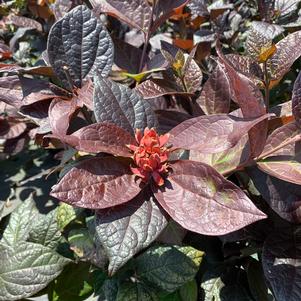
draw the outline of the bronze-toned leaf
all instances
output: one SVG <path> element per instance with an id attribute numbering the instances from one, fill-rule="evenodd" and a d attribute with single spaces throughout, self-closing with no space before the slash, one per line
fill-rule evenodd
<path id="1" fill-rule="evenodd" d="M 165 186 L 162 191 L 153 189 L 157 200 L 173 219 L 186 229 L 202 234 L 211 235 L 222 235 L 232 232 L 256 221 L 266 218 L 265 214 L 256 208 L 249 198 L 236 186 L 231 182 L 225 179 L 216 171 L 211 167 L 205 164 L 197 162 L 180 160 L 175 162 L 171 165 L 172 172 L 169 175 Z"/>

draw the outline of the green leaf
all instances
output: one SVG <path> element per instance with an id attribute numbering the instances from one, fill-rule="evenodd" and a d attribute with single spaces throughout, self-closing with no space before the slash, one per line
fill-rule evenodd
<path id="1" fill-rule="evenodd" d="M 45 287 L 60 274 L 63 268 L 70 260 L 67 259 L 57 254 L 47 247 L 35 243 L 21 242 L 13 248 L 0 243 L 0 251 L 1 255 L 0 260 L 0 301 L 6 301 L 19 300 L 19 299 L 31 296 L 41 290 Z"/>
<path id="2" fill-rule="evenodd" d="M 249 286 L 252 294 L 255 299 L 256 300 L 265 301 L 269 301 L 268 287 L 266 286 L 263 268 L 261 263 L 254 259 L 250 259 L 250 261 L 247 267 L 247 274 Z"/>
<path id="3" fill-rule="evenodd" d="M 57 219 L 57 223 L 61 231 L 72 221 L 77 218 L 77 216 L 84 210 L 81 208 L 75 208 L 72 206 L 66 203 L 61 203 L 57 210 L 56 219 Z"/>
<path id="4" fill-rule="evenodd" d="M 191 280 L 193 281 L 188 282 L 183 286 L 181 287 L 179 292 L 181 297 L 183 301 L 197 301 L 198 294 L 198 290 L 196 281 L 195 280 Z"/>
<path id="5" fill-rule="evenodd" d="M 93 241 L 91 238 L 89 234 L 88 229 L 82 228 L 80 229 L 75 229 L 71 230 L 68 236 L 68 240 L 70 244 L 70 249 L 73 250 L 78 257 L 83 257 L 88 258 L 94 254 L 95 250 Z"/>
<path id="6" fill-rule="evenodd" d="M 34 201 L 31 195 L 27 200 L 20 204 L 15 211 L 11 214 L 9 222 L 3 234 L 1 242 L 9 246 L 15 246 L 18 242 L 26 241 L 29 236 L 29 233 L 33 225 L 33 222 L 36 217 L 38 213 Z"/>
<path id="7" fill-rule="evenodd" d="M 164 247 L 156 246 L 149 249 L 144 253 L 138 257 L 136 262 L 137 268 L 137 276 L 147 281 L 169 292 L 173 292 L 187 282 L 193 279 L 197 272 L 204 253 L 191 247 L 180 247 L 172 246 Z"/>
<path id="8" fill-rule="evenodd" d="M 29 234 L 29 241 L 47 246 L 52 249 L 55 249 L 61 237 L 61 233 L 60 233 L 56 219 L 57 210 L 54 210 L 45 215 L 40 214 L 37 219 L 37 223 L 33 223 L 33 225 Z"/>
<path id="9" fill-rule="evenodd" d="M 149 288 L 140 283 L 136 282 L 137 283 L 129 283 L 125 282 L 119 288 L 117 296 L 116 301 L 143 301 L 159 301 L 159 300 L 155 293 Z"/>
<path id="10" fill-rule="evenodd" d="M 66 266 L 64 270 L 60 275 L 54 282 L 51 294 L 49 294 L 49 301 L 79 301 L 86 300 L 93 292 L 93 280 L 92 275 L 89 271 L 90 265 L 85 263 L 81 263 L 75 264 L 73 263 L 67 266 Z"/>

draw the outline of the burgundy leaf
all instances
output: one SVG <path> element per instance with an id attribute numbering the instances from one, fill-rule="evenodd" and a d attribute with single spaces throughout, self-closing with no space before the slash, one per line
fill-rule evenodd
<path id="1" fill-rule="evenodd" d="M 9 15 L 6 19 L 6 22 L 12 24 L 16 25 L 18 27 L 34 29 L 41 32 L 43 31 L 42 26 L 40 23 L 30 18 L 29 18 L 22 16 L 13 15 Z"/>
<path id="2" fill-rule="evenodd" d="M 301 125 L 301 71 L 298 75 L 297 79 L 295 81 L 293 89 L 292 102 L 292 112 L 296 122 L 300 127 Z"/>
<path id="3" fill-rule="evenodd" d="M 301 165 L 300 161 L 301 153 L 301 137 L 300 128 L 294 123 L 289 123 L 275 130 L 270 136 L 267 141 L 267 143 L 262 154 L 261 153 L 260 158 L 266 158 L 257 162 L 258 167 L 262 170 L 273 176 L 289 182 L 301 185 Z"/>
<path id="4" fill-rule="evenodd" d="M 171 165 L 172 171 L 168 177 L 168 181 L 163 191 L 158 190 L 154 192 L 157 200 L 173 219 L 186 229 L 202 234 L 211 235 L 222 235 L 232 232 L 256 221 L 266 218 L 265 214 L 257 209 L 243 191 L 232 183 L 224 178 L 210 166 L 205 164 L 192 161 L 177 161 Z"/>
<path id="5" fill-rule="evenodd" d="M 97 123 L 95 124 L 89 125 L 73 133 L 72 135 L 63 137 L 61 140 L 71 145 L 80 151 L 92 153 L 97 153 L 104 152 L 119 156 L 127 157 L 131 157 L 132 155 L 129 150 L 126 146 L 130 144 L 135 145 L 136 143 L 135 138 L 130 134 L 121 128 L 113 124 L 107 123 Z"/>
<path id="6" fill-rule="evenodd" d="M 193 96 L 193 93 L 184 92 L 181 88 L 174 83 L 171 83 L 163 79 L 151 79 L 145 81 L 141 84 L 137 86 L 135 90 L 139 92 L 143 97 L 144 99 L 148 99 L 165 95 L 182 95 Z"/>
<path id="7" fill-rule="evenodd" d="M 0 100 L 19 109 L 22 105 L 29 105 L 37 102 L 51 99 L 57 96 L 63 95 L 62 91 L 56 88 L 56 86 L 46 81 L 35 79 L 28 78 L 20 76 L 12 75 L 14 76 L 0 77 Z"/>
<path id="8" fill-rule="evenodd" d="M 52 131 L 53 134 L 59 136 L 59 137 L 66 134 L 68 130 L 70 121 L 72 117 L 80 107 L 77 102 L 77 98 L 73 98 L 65 100 L 60 98 L 57 98 L 53 99 L 49 107 L 49 120 Z"/>
<path id="9" fill-rule="evenodd" d="M 118 18 L 132 27 L 135 27 L 145 32 L 148 30 L 150 24 L 151 14 L 151 8 L 146 0 L 129 0 L 125 1 L 121 0 L 107 0 L 103 1 L 97 0 L 92 0 L 91 2 L 94 8 L 98 13 L 103 12 Z"/>
<path id="10" fill-rule="evenodd" d="M 293 156 L 294 154 L 289 152 L 293 151 L 292 150 L 292 146 L 295 147 L 295 143 L 301 139 L 301 133 L 300 129 L 297 124 L 293 122 L 285 125 L 275 130 L 268 138 L 266 144 L 262 153 L 260 156 L 262 158 L 270 156 L 284 155 Z"/>
<path id="11" fill-rule="evenodd" d="M 65 135 L 68 130 L 71 118 L 74 116 L 78 109 L 82 108 L 85 104 L 91 111 L 93 108 L 93 85 L 91 81 L 87 81 L 81 89 L 77 89 L 76 93 L 73 97 L 69 99 L 55 98 L 51 103 L 49 109 L 49 119 L 53 134 L 58 136 Z"/>
<path id="12" fill-rule="evenodd" d="M 291 34 L 290 34 L 275 45 L 277 49 L 275 53 L 268 62 L 269 69 L 273 80 L 280 80 L 289 70 L 293 64 L 295 60 L 299 58 L 301 54 L 301 47 L 299 47 L 301 40 L 301 31 L 297 31 Z"/>
<path id="13" fill-rule="evenodd" d="M 135 177 L 132 173 L 128 165 L 113 157 L 106 157 L 102 158 L 93 158 L 85 160 L 81 162 L 70 170 L 52 190 L 51 195 L 73 206 L 94 209 L 102 209 L 111 207 L 125 203 L 131 200 L 140 192 L 139 181 L 135 181 Z"/>
<path id="14" fill-rule="evenodd" d="M 266 110 L 262 94 L 259 89 L 248 77 L 237 71 L 234 68 L 228 61 L 222 53 L 218 49 L 219 55 L 219 60 L 218 62 L 228 78 L 230 84 L 231 94 L 233 99 L 237 102 L 241 109 L 244 117 L 249 118 L 253 118 L 261 116 L 265 114 Z M 260 154 L 264 146 L 267 132 L 267 121 L 265 121 L 253 128 L 249 133 L 250 141 L 251 153 L 253 157 Z"/>
<path id="15" fill-rule="evenodd" d="M 105 250 L 110 262 L 109 263 L 108 271 L 111 276 L 132 257 L 144 248 L 148 247 L 157 237 L 165 227 L 167 224 L 167 218 L 165 213 L 158 204 L 148 189 L 142 192 L 129 203 L 108 209 L 98 210 L 96 213 L 96 236 L 97 240 Z"/>
<path id="16" fill-rule="evenodd" d="M 5 118 L 0 118 L 0 139 L 12 139 L 17 137 L 24 133 L 27 127 L 25 122 L 23 122 L 13 118 L 3 119 Z"/>
<path id="17" fill-rule="evenodd" d="M 195 161 L 205 163 L 211 166 L 215 169 L 221 174 L 226 175 L 233 171 L 240 166 L 242 166 L 247 163 L 250 158 L 250 148 L 248 139 L 248 135 L 244 135 L 235 146 L 225 151 L 218 153 L 208 154 L 210 153 L 204 153 L 197 151 L 190 151 L 189 159 Z"/>
<path id="18" fill-rule="evenodd" d="M 184 89 L 184 91 L 186 91 L 190 93 L 193 93 L 200 89 L 200 87 L 202 83 L 203 75 L 201 70 L 196 61 L 189 56 L 186 60 L 184 67 L 183 66 L 184 77 L 183 79 L 185 84 Z"/>
<path id="19" fill-rule="evenodd" d="M 292 115 L 292 102 L 290 101 L 288 101 L 286 102 L 275 106 L 270 109 L 270 113 L 272 113 L 276 115 L 277 117 L 290 116 Z"/>
<path id="20" fill-rule="evenodd" d="M 252 128 L 263 120 L 267 119 L 269 115 L 265 115 L 258 118 L 252 118 L 246 119 L 224 114 L 214 115 L 196 117 L 183 122 L 170 131 L 170 136 L 169 143 L 172 144 L 173 148 L 179 148 L 199 151 L 205 153 L 216 153 L 221 152 L 235 146 L 240 139 Z"/>
<path id="21" fill-rule="evenodd" d="M 50 9 L 51 8 L 54 14 L 56 20 L 58 20 L 62 18 L 72 7 L 72 5 L 74 1 L 70 0 L 57 0 L 51 5 Z"/>
<path id="22" fill-rule="evenodd" d="M 259 64 L 252 58 L 248 56 L 246 56 L 235 54 L 228 54 L 225 56 L 236 70 L 250 78 L 254 83 L 257 83 L 258 81 L 262 81 L 264 76 L 261 68 Z"/>
<path id="23" fill-rule="evenodd" d="M 156 8 L 156 19 L 153 25 L 152 26 L 152 32 L 155 32 L 158 27 L 159 27 L 168 19 L 174 14 L 174 10 L 181 7 L 185 6 L 190 0 L 158 0 Z"/>
<path id="24" fill-rule="evenodd" d="M 208 115 L 213 114 L 228 113 L 230 108 L 230 99 L 231 101 L 230 88 L 228 79 L 225 75 L 224 71 L 218 66 L 217 66 L 205 84 L 202 91 L 200 95 L 196 100 L 199 105 L 204 112 Z"/>

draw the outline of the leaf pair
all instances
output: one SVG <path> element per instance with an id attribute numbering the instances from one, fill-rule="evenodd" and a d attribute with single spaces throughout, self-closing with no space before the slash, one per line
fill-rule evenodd
<path id="1" fill-rule="evenodd" d="M 97 123 L 87 126 L 72 134 L 61 137 L 62 141 L 71 145 L 80 151 L 96 153 L 107 153 L 115 156 L 95 157 L 82 161 L 72 168 L 52 190 L 52 195 L 74 206 L 94 209 L 98 209 L 97 226 L 101 234 L 100 237 L 110 257 L 110 268 L 113 272 L 132 256 L 156 238 L 167 224 L 167 218 L 161 207 L 176 221 L 185 228 L 202 234 L 219 235 L 234 231 L 248 224 L 265 217 L 239 188 L 227 180 L 211 167 L 202 163 L 184 160 L 168 161 L 169 171 L 165 178 L 165 185 L 161 188 L 157 187 L 155 182 L 151 180 L 144 182 L 131 171 L 136 162 L 126 145 L 132 144 L 135 150 L 139 145 L 133 137 L 135 128 L 143 130 L 147 127 L 154 127 L 158 122 L 149 105 L 134 91 L 110 80 L 99 77 L 95 82 L 94 104 Z M 212 115 L 199 117 L 185 121 L 170 131 L 170 143 L 174 145 L 171 151 L 181 148 L 192 148 L 210 152 L 216 149 L 230 149 L 255 125 L 268 117 L 268 115 L 255 119 L 246 120 L 226 115 Z M 154 226 L 150 232 L 149 222 Z M 143 222 L 147 216 L 149 223 Z M 190 143 L 187 139 L 191 139 L 195 143 Z M 127 245 L 136 245 L 133 249 Z M 226 122 L 226 127 L 220 126 Z"/>

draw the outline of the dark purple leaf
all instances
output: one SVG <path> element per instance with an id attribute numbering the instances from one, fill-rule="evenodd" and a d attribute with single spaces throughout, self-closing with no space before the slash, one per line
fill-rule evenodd
<path id="1" fill-rule="evenodd" d="M 137 91 L 142 95 L 144 99 L 148 99 L 165 95 L 182 95 L 193 96 L 193 93 L 186 92 L 174 82 L 172 83 L 164 79 L 151 79 L 145 81 L 141 84 L 136 87 L 135 90 Z"/>
<path id="2" fill-rule="evenodd" d="M 146 192 L 142 192 L 128 204 L 122 205 L 109 209 L 98 210 L 96 213 L 96 239 L 105 249 L 106 253 L 109 258 L 109 264 L 108 271 L 110 275 L 114 274 L 115 272 L 137 253 L 148 246 L 153 242 L 165 227 L 167 224 L 167 219 L 164 212 L 153 197 L 151 192 L 148 189 Z"/>
<path id="3" fill-rule="evenodd" d="M 183 122 L 170 131 L 170 135 L 169 143 L 172 144 L 173 148 L 179 148 L 199 151 L 205 153 L 217 153 L 228 149 L 234 147 L 241 138 L 252 128 L 263 120 L 267 119 L 270 115 L 265 115 L 258 118 L 246 119 L 224 114 L 214 115 L 196 117 Z"/>
<path id="4" fill-rule="evenodd" d="M 113 62 L 113 43 L 108 32 L 104 26 L 87 7 L 81 5 L 76 7 L 68 13 L 60 20 L 55 23 L 51 29 L 48 38 L 48 44 L 47 48 L 49 61 L 58 77 L 63 83 L 66 88 L 72 89 L 70 81 L 77 87 L 81 87 L 84 79 L 88 76 L 92 76 L 97 73 L 105 77 L 110 73 Z"/>
<path id="5" fill-rule="evenodd" d="M 300 226 L 291 226 L 289 225 L 286 227 L 275 229 L 265 242 L 263 250 L 263 257 L 262 255 L 263 267 L 265 276 L 272 288 L 273 293 L 276 299 L 280 301 L 299 301 L 301 297 L 300 283 L 301 279 L 301 246 L 300 241 L 301 230 Z"/>
<path id="6" fill-rule="evenodd" d="M 256 188 L 260 193 L 265 200 L 274 211 L 281 217 L 286 220 L 290 222 L 297 223 L 301 223 L 301 186 L 283 181 L 274 177 L 270 176 L 256 168 L 248 168 L 248 172 L 253 181 Z"/>
<path id="7" fill-rule="evenodd" d="M 203 75 L 201 70 L 196 61 L 189 56 L 186 60 L 185 64 L 183 68 L 184 77 L 183 80 L 185 84 L 184 89 L 184 91 L 186 91 L 190 93 L 193 93 L 200 89 L 202 83 Z"/>
<path id="8" fill-rule="evenodd" d="M 13 118 L 3 119 L 5 118 L 0 118 L 0 139 L 12 139 L 17 137 L 24 133 L 27 127 L 25 122 Z"/>
<path id="9" fill-rule="evenodd" d="M 142 54 L 142 50 L 123 41 L 124 40 L 117 39 L 113 39 L 115 48 L 114 59 L 115 64 L 120 68 L 128 72 L 129 73 L 135 74 L 139 73 L 139 69 L 140 59 Z"/>
<path id="10" fill-rule="evenodd" d="M 128 165 L 113 157 L 106 157 L 102 158 L 93 158 L 85 160 L 81 162 L 70 170 L 62 179 L 59 183 L 52 188 L 51 195 L 73 206 L 94 209 L 101 209 L 113 207 L 129 201 L 135 197 L 140 192 L 139 181 L 135 181 L 135 175 L 133 175 Z"/>
<path id="11" fill-rule="evenodd" d="M 282 16 L 289 14 L 296 11 L 300 2 L 300 0 L 275 0 L 274 9 Z"/>
<path id="12" fill-rule="evenodd" d="M 191 118 L 191 116 L 186 113 L 181 112 L 177 111 L 167 110 L 157 110 L 156 113 L 158 118 L 159 124 L 159 132 L 164 133 L 168 132 L 173 128 L 182 122 Z"/>
<path id="13" fill-rule="evenodd" d="M 151 15 L 151 8 L 146 0 L 129 0 L 125 1 L 121 0 L 107 0 L 103 1 L 99 0 L 92 0 L 91 2 L 94 8 L 98 13 L 103 12 L 118 18 L 129 25 L 129 26 L 134 27 L 147 33 L 150 23 Z"/>
<path id="14" fill-rule="evenodd" d="M 135 145 L 136 143 L 135 138 L 121 128 L 113 124 L 107 123 L 97 123 L 85 127 L 75 132 L 69 136 L 61 137 L 61 141 L 65 142 L 76 148 L 77 150 L 90 153 L 98 153 L 103 152 L 119 156 L 128 157 L 132 156 L 129 149 L 125 146 L 130 144 Z"/>
<path id="15" fill-rule="evenodd" d="M 158 27 L 159 27 L 168 19 L 174 14 L 174 10 L 181 7 L 186 5 L 190 0 L 158 0 L 156 8 L 156 19 L 152 26 L 152 32 L 155 32 Z"/>
<path id="16" fill-rule="evenodd" d="M 193 17 L 202 16 L 209 16 L 209 12 L 207 8 L 207 1 L 205 0 L 191 0 L 187 5 L 191 11 L 193 15 Z"/>
<path id="17" fill-rule="evenodd" d="M 149 103 L 144 100 L 137 92 L 123 85 L 114 82 L 108 79 L 104 79 L 100 77 L 95 79 L 94 104 L 94 111 L 97 122 L 107 122 L 115 124 L 133 135 L 136 129 L 144 130 L 147 127 L 151 128 L 157 126 L 157 119 Z"/>
<path id="18" fill-rule="evenodd" d="M 155 191 L 155 196 L 161 205 L 175 221 L 188 230 L 207 235 L 222 235 L 232 232 L 256 221 L 266 218 L 265 214 L 257 209 L 243 191 L 232 183 L 224 178 L 210 166 L 205 164 L 192 161 L 177 161 L 171 165 L 172 172 L 168 175 L 168 180 L 162 191 L 159 190 Z"/>
<path id="19" fill-rule="evenodd" d="M 301 71 L 298 75 L 297 79 L 295 81 L 293 89 L 292 102 L 292 112 L 295 119 L 296 124 L 300 126 L 301 126 Z"/>
<path id="20" fill-rule="evenodd" d="M 228 79 L 225 75 L 224 71 L 218 66 L 217 66 L 205 84 L 202 91 L 200 96 L 196 100 L 199 105 L 204 112 L 208 115 L 212 114 L 229 113 L 231 96 L 230 93 L 230 88 L 229 84 Z"/>

